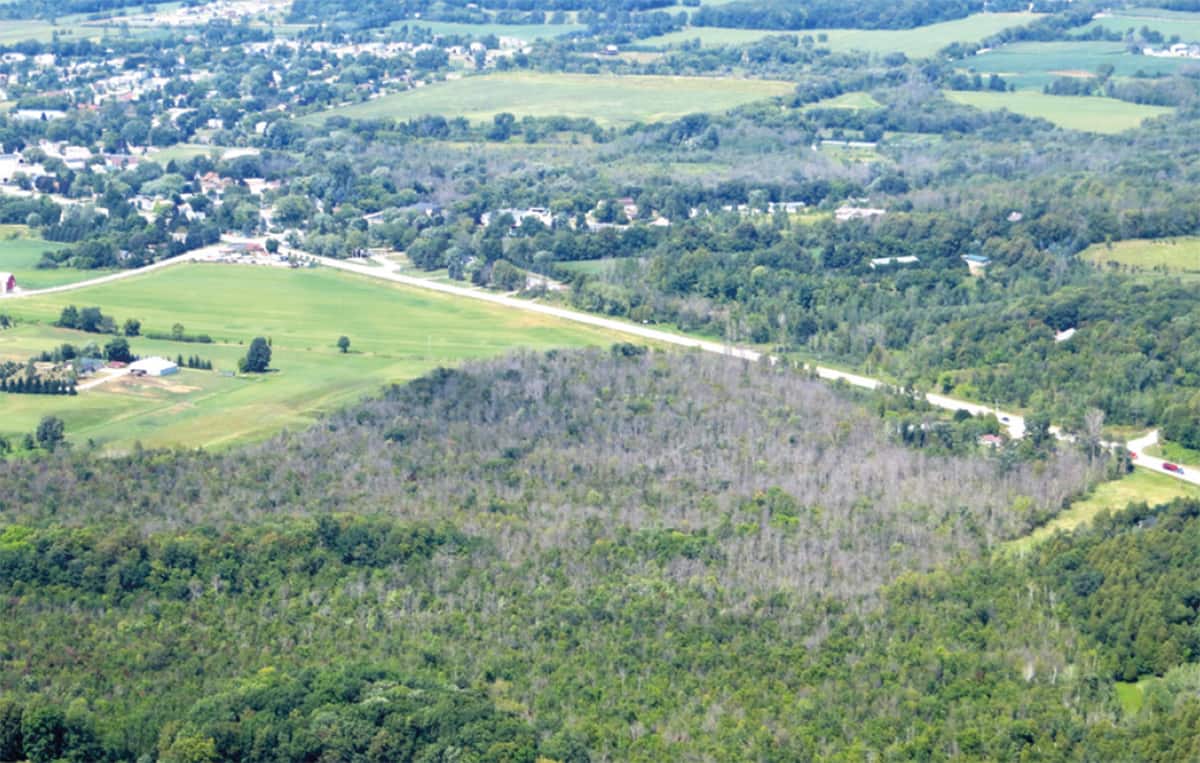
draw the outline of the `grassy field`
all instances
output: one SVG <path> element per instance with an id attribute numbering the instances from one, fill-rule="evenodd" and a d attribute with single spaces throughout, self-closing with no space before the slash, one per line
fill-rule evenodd
<path id="1" fill-rule="evenodd" d="M 0 271 L 14 273 L 19 287 L 27 289 L 36 289 L 81 281 L 111 272 L 104 270 L 78 270 L 70 268 L 40 270 L 35 267 L 44 251 L 61 249 L 63 244 L 45 241 L 29 234 L 28 229 L 22 225 L 0 225 Z"/>
<path id="2" fill-rule="evenodd" d="M 1080 253 L 1080 257 L 1099 266 L 1112 262 L 1125 266 L 1148 270 L 1164 270 L 1175 273 L 1189 272 L 1194 273 L 1200 272 L 1200 237 L 1186 236 L 1168 239 L 1135 239 L 1113 242 L 1111 246 L 1097 243 Z"/>
<path id="3" fill-rule="evenodd" d="M 546 317 L 413 289 L 325 269 L 293 270 L 194 263 L 66 294 L 7 302 L 5 310 L 27 321 L 0 333 L 0 358 L 21 360 L 62 343 L 104 342 L 108 338 L 49 326 L 64 305 L 98 306 L 119 320 L 139 318 L 145 331 L 167 331 L 178 321 L 192 334 L 207 333 L 216 340 L 210 346 L 135 338 L 131 343 L 135 354 L 169 356 L 198 354 L 216 365 L 215 373 L 187 370 L 167 379 L 101 386 L 72 398 L 25 395 L 0 395 L 0 434 L 11 435 L 32 431 L 43 414 L 63 417 L 69 438 L 78 443 L 92 440 L 111 449 L 122 450 L 139 440 L 148 445 L 222 446 L 309 424 L 319 412 L 334 409 L 376 392 L 383 385 L 413 378 L 436 366 L 496 355 L 513 349 L 607 344 L 620 339 L 614 335 Z M 259 335 L 272 338 L 274 372 L 253 378 L 224 376 L 219 371 L 233 369 L 252 338 Z M 342 355 L 334 345 L 341 334 L 352 339 L 351 353 Z"/>
<path id="4" fill-rule="evenodd" d="M 373 118 L 390 117 L 404 119 L 430 114 L 465 117 L 477 122 L 490 120 L 496 113 L 509 112 L 517 116 L 553 116 L 590 117 L 603 124 L 627 124 L 632 122 L 665 120 L 700 111 L 723 111 L 741 104 L 791 92 L 793 85 L 787 82 L 722 78 L 645 76 L 600 76 L 573 74 L 502 73 L 483 76 L 468 77 L 308 116 L 303 121 L 321 121 L 329 117 Z"/>
<path id="5" fill-rule="evenodd" d="M 1183 59 L 1156 58 L 1130 54 L 1126 44 L 1118 42 L 1086 41 L 1054 41 L 1013 43 L 967 59 L 963 63 L 965 67 L 984 74 L 997 73 L 1019 89 L 1040 88 L 1060 76 L 1096 72 L 1101 66 L 1112 65 L 1115 77 L 1129 77 L 1141 72 L 1149 74 L 1172 73 L 1189 63 Z"/>
<path id="6" fill-rule="evenodd" d="M 1037 18 L 1039 14 L 1023 13 L 980 13 L 958 20 L 934 24 L 907 30 L 818 29 L 789 32 L 769 30 L 735 29 L 711 27 L 693 27 L 639 41 L 638 46 L 665 47 L 699 39 L 704 46 L 745 44 L 767 36 L 783 34 L 810 35 L 815 38 L 821 34 L 827 35 L 828 40 L 817 45 L 837 51 L 858 50 L 880 53 L 901 52 L 913 57 L 928 57 L 952 42 L 961 41 L 967 42 L 979 40 L 1006 28 L 1023 25 Z"/>
<path id="7" fill-rule="evenodd" d="M 825 109 L 841 109 L 856 110 L 880 108 L 882 105 L 868 93 L 862 92 L 851 92 L 805 105 L 802 110 Z"/>
<path id="8" fill-rule="evenodd" d="M 1200 42 L 1200 13 L 1180 11 L 1172 11 L 1160 8 L 1132 8 L 1112 11 L 1104 18 L 1094 20 L 1079 31 L 1086 32 L 1094 28 L 1102 28 L 1122 33 L 1132 29 L 1139 30 L 1144 27 L 1160 33 L 1167 39 L 1176 34 L 1185 42 Z"/>
<path id="9" fill-rule="evenodd" d="M 984 110 L 1006 109 L 1017 114 L 1045 119 L 1060 127 L 1089 132 L 1112 134 L 1138 127 L 1144 120 L 1173 112 L 1173 108 L 1135 104 L 1104 97 L 1056 96 L 1033 91 L 1000 92 L 984 91 L 947 91 L 946 96 L 953 101 Z"/>
<path id="10" fill-rule="evenodd" d="M 1088 496 L 1075 502 L 1065 511 L 1029 535 L 1006 544 L 1003 548 L 1006 552 L 1021 552 L 1049 537 L 1059 530 L 1069 531 L 1091 520 L 1103 510 L 1118 511 L 1135 502 L 1143 502 L 1153 505 L 1167 502 L 1177 497 L 1200 498 L 1200 489 L 1176 479 L 1137 468 L 1134 472 L 1119 480 L 1102 483 Z"/>

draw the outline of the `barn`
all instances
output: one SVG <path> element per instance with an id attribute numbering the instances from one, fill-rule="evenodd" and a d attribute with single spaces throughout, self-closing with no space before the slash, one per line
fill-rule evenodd
<path id="1" fill-rule="evenodd" d="M 136 376 L 153 376 L 155 377 L 173 374 L 179 372 L 179 367 L 175 362 L 159 357 L 151 357 L 141 359 L 132 363 L 128 366 L 130 373 Z"/>
<path id="2" fill-rule="evenodd" d="M 0 272 L 0 294 L 6 294 L 15 291 L 16 287 L 16 281 L 15 277 L 12 273 Z"/>

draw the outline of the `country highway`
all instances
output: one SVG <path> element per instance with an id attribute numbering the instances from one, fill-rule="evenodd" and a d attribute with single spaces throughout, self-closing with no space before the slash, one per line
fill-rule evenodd
<path id="1" fill-rule="evenodd" d="M 285 247 L 283 252 L 312 260 L 327 267 L 413 287 L 491 303 L 513 309 L 541 314 L 653 341 L 757 362 L 763 359 L 764 354 L 754 349 L 697 338 L 566 308 L 513 297 L 503 294 L 406 275 L 382 264 L 374 266 L 319 256 Z M 61 286 L 0 295 L 0 300 L 66 292 L 123 279 L 205 257 L 224 244 L 251 241 L 263 243 L 260 239 L 230 238 L 219 244 L 135 269 Z M 1007 429 L 1012 438 L 1021 438 L 1026 430 L 1023 417 L 997 408 L 929 392 L 924 396 L 931 405 L 947 410 L 965 410 L 974 415 L 994 414 Z M 1157 432 L 1126 443 L 1136 466 L 1200 486 L 1200 467 L 1183 466 L 1183 473 L 1163 470 L 1163 459 L 1145 454 L 1145 448 L 1157 443 Z M 821 366 L 808 364 L 819 378 L 831 381 L 841 381 L 857 387 L 873 390 L 888 385 L 882 381 L 861 375 Z M 1059 439 L 1074 440 L 1073 436 L 1062 432 L 1057 426 L 1050 430 Z M 1103 443 L 1110 448 L 1116 443 Z"/>

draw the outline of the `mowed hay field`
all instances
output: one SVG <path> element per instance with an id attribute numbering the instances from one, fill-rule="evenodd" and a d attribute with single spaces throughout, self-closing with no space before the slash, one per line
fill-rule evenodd
<path id="1" fill-rule="evenodd" d="M 769 36 L 782 34 L 817 37 L 822 34 L 827 35 L 827 42 L 817 42 L 818 47 L 826 47 L 836 51 L 859 50 L 878 53 L 901 52 L 912 57 L 927 57 L 953 42 L 967 42 L 979 40 L 1007 28 L 1024 25 L 1038 18 L 1038 13 L 979 13 L 962 19 L 903 30 L 822 29 L 788 31 L 707 27 L 692 27 L 639 41 L 636 47 L 667 47 L 699 39 L 704 46 L 743 44 Z"/>
<path id="2" fill-rule="evenodd" d="M 20 361 L 66 342 L 83 345 L 94 340 L 101 346 L 112 337 L 59 329 L 50 325 L 65 305 L 97 306 L 120 323 L 129 318 L 141 319 L 144 331 L 168 332 L 179 322 L 189 334 L 210 334 L 213 345 L 132 338 L 131 351 L 142 356 L 198 355 L 215 363 L 215 372 L 190 370 L 159 380 L 107 384 L 72 397 L 0 394 L 0 433 L 9 436 L 34 430 L 41 416 L 51 414 L 63 417 L 69 439 L 79 444 L 91 440 L 115 450 L 128 449 L 136 440 L 148 445 L 220 446 L 266 436 L 281 429 L 308 426 L 316 415 L 378 392 L 383 385 L 410 379 L 441 365 L 453 365 L 466 359 L 490 357 L 522 347 L 537 349 L 589 345 L 606 346 L 621 336 L 551 318 L 323 269 L 302 270 L 213 264 L 188 264 L 68 293 L 3 302 L 3 309 L 23 322 L 0 334 L 0 358 Z M 269 337 L 273 345 L 272 374 L 232 377 L 220 373 L 234 370 L 254 336 Z M 342 334 L 352 339 L 349 354 L 341 354 L 335 343 Z"/>
<path id="3" fill-rule="evenodd" d="M 0 225 L 0 272 L 12 272 L 16 277 L 18 286 L 25 289 L 37 289 L 82 281 L 112 272 L 105 270 L 79 270 L 68 268 L 40 269 L 36 267 L 44 251 L 61 249 L 64 245 L 60 243 L 45 241 L 31 234 L 25 225 Z M 4 312 L 4 302 L 0 302 L 0 312 Z"/>
<path id="4" fill-rule="evenodd" d="M 690 113 L 723 111 L 742 104 L 792 92 L 794 85 L 789 82 L 703 77 L 632 76 L 527 73 L 521 72 L 467 77 L 307 116 L 304 121 L 320 121 L 335 115 L 362 119 L 387 117 L 405 119 L 431 114 L 453 117 L 461 116 L 475 122 L 489 121 L 497 113 L 510 112 L 518 118 L 559 116 L 591 118 L 602 124 L 622 124 L 673 119 Z"/>
<path id="5" fill-rule="evenodd" d="M 1106 97 L 1056 96 L 1034 91 L 996 92 L 988 91 L 947 91 L 946 96 L 953 101 L 984 110 L 1006 110 L 1026 116 L 1045 119 L 1060 127 L 1088 132 L 1112 134 L 1138 127 L 1144 120 L 1172 113 L 1173 108 L 1135 104 Z"/>
<path id="6" fill-rule="evenodd" d="M 1144 270 L 1164 270 L 1177 273 L 1184 272 L 1200 273 L 1200 237 L 1185 236 L 1167 239 L 1137 239 L 1118 241 L 1109 244 L 1096 244 L 1083 251 L 1080 257 L 1099 266 L 1113 263 Z"/>

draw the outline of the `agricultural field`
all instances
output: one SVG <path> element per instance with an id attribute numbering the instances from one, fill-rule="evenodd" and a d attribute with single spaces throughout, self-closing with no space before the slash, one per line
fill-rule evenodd
<path id="1" fill-rule="evenodd" d="M 1019 89 L 1041 88 L 1061 76 L 1089 76 L 1105 65 L 1111 65 L 1115 77 L 1128 77 L 1141 73 L 1150 74 L 1171 74 L 1186 66 L 1196 67 L 1197 62 L 1184 59 L 1158 58 L 1131 54 L 1126 44 L 1118 42 L 1087 41 L 1015 42 L 962 61 L 965 68 L 983 74 L 998 73 Z"/>
<path id="2" fill-rule="evenodd" d="M 102 270 L 78 270 L 71 268 L 61 268 L 45 270 L 36 268 L 43 252 L 62 248 L 62 244 L 46 241 L 31 235 L 24 225 L 0 225 L 0 271 L 13 273 L 16 277 L 18 286 L 25 289 L 38 289 L 86 280 L 110 272 Z"/>
<path id="3" fill-rule="evenodd" d="M 639 41 L 638 47 L 667 47 L 698 39 L 706 46 L 746 44 L 770 35 L 786 34 L 818 36 L 827 35 L 827 41 L 818 44 L 836 51 L 859 50 L 878 53 L 901 52 L 911 57 L 929 57 L 953 42 L 966 42 L 979 40 L 1007 28 L 1023 25 L 1037 18 L 1040 14 L 1028 13 L 980 13 L 962 19 L 903 30 L 819 29 L 794 31 L 693 27 Z"/>
<path id="4" fill-rule="evenodd" d="M 1200 488 L 1170 477 L 1142 469 L 1136 470 L 1121 479 L 1100 484 L 1087 496 L 1073 502 L 1070 507 L 1052 520 L 1025 537 L 1007 543 L 1001 548 L 1006 552 L 1022 553 L 1060 530 L 1068 532 L 1090 521 L 1102 511 L 1117 512 L 1132 503 L 1144 502 L 1152 506 L 1170 501 L 1177 497 L 1200 498 Z"/>
<path id="5" fill-rule="evenodd" d="M 11 436 L 31 431 L 44 414 L 63 418 L 69 439 L 79 444 L 90 440 L 107 450 L 122 451 L 134 443 L 217 447 L 260 438 L 284 428 L 303 428 L 319 414 L 373 394 L 385 384 L 411 379 L 435 367 L 499 354 L 519 347 L 542 348 L 608 344 L 619 339 L 610 333 L 545 317 L 323 269 L 292 271 L 278 268 L 191 264 L 69 293 L 5 302 L 4 309 L 23 322 L 0 334 L 0 358 L 20 361 L 66 342 L 81 345 L 94 341 L 102 346 L 110 337 L 55 328 L 51 324 L 65 305 L 99 306 L 119 321 L 138 317 L 145 331 L 167 332 L 177 322 L 190 334 L 210 334 L 212 345 L 132 338 L 131 351 L 142 356 L 199 356 L 214 363 L 215 371 L 184 370 L 169 378 L 114 381 L 73 397 L 0 395 L 0 434 Z M 272 373 L 253 377 L 228 375 L 255 336 L 269 337 L 273 344 Z M 334 344 L 342 334 L 351 338 L 350 353 L 342 354 Z"/>
<path id="6" fill-rule="evenodd" d="M 1178 273 L 1200 273 L 1200 238 L 1193 235 L 1167 239 L 1140 239 L 1117 241 L 1111 244 L 1096 244 L 1080 253 L 1080 258 L 1102 267 L 1114 263 L 1130 268 Z"/>
<path id="7" fill-rule="evenodd" d="M 984 110 L 1006 110 L 1029 117 L 1045 119 L 1060 127 L 1087 132 L 1113 134 L 1137 127 L 1145 120 L 1172 113 L 1173 108 L 1135 104 L 1106 97 L 1072 96 L 1056 96 L 1033 91 L 995 92 L 989 91 L 948 91 L 947 97 L 956 102 Z"/>
<path id="8" fill-rule="evenodd" d="M 1133 8 L 1109 11 L 1104 17 L 1095 20 L 1081 30 L 1085 33 L 1094 28 L 1102 28 L 1126 34 L 1130 29 L 1139 30 L 1144 27 L 1157 32 L 1168 38 L 1177 35 L 1185 42 L 1200 42 L 1200 13 L 1181 11 L 1173 11 L 1160 8 Z"/>
<path id="9" fill-rule="evenodd" d="M 749 102 L 790 93 L 794 86 L 789 82 L 727 78 L 648 76 L 604 76 L 575 74 L 500 73 L 464 78 L 310 115 L 303 120 L 313 122 L 333 117 L 405 119 L 430 114 L 465 117 L 476 122 L 484 122 L 503 111 L 517 116 L 559 116 L 591 118 L 602 124 L 626 124 L 666 120 L 701 111 L 723 111 Z"/>

